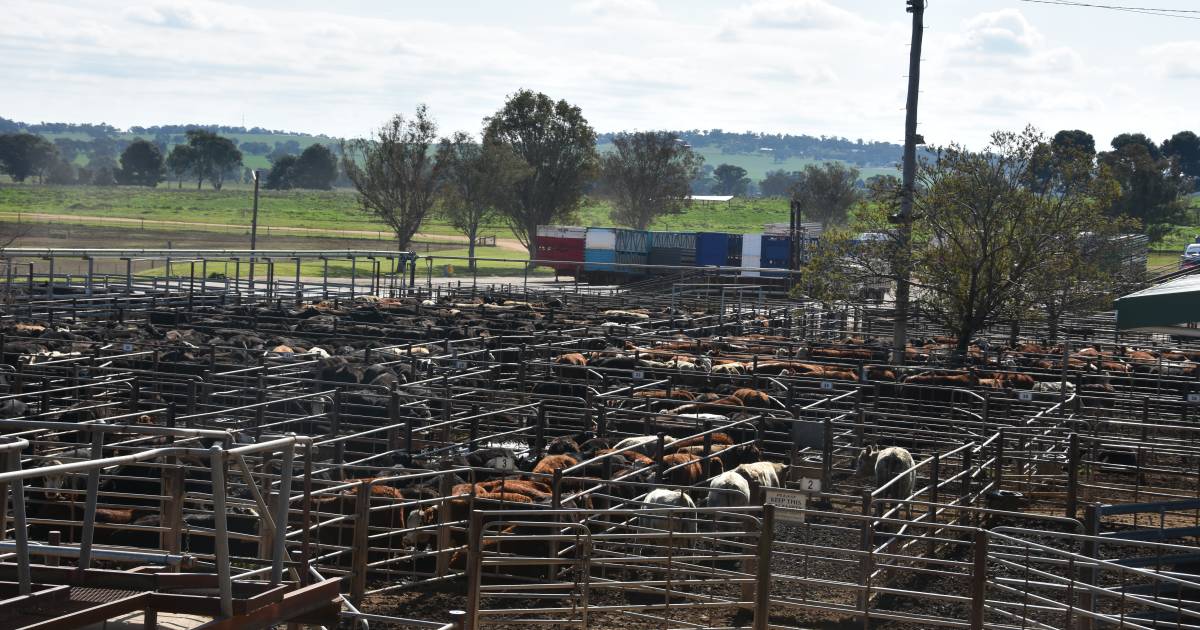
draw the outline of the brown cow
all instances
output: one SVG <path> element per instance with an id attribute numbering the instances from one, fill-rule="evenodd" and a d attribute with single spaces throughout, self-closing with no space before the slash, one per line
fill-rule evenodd
<path id="1" fill-rule="evenodd" d="M 654 459 L 646 455 L 634 450 L 625 450 L 619 454 L 629 463 L 640 466 L 650 466 L 655 463 Z M 616 452 L 612 449 L 601 449 L 595 453 L 596 457 Z"/>
<path id="2" fill-rule="evenodd" d="M 717 454 L 725 470 L 731 470 L 741 464 L 756 462 L 762 460 L 762 454 L 758 447 L 752 444 L 735 447 L 731 445 L 719 444 L 713 444 L 710 449 L 710 454 Z M 679 449 L 675 452 L 691 454 L 700 457 L 704 455 L 704 447 L 694 445 Z"/>
<path id="3" fill-rule="evenodd" d="M 587 360 L 582 353 L 568 353 L 560 355 L 555 359 L 555 363 L 564 365 L 579 366 L 587 366 Z"/>
<path id="4" fill-rule="evenodd" d="M 557 356 L 554 363 L 561 365 L 561 373 L 564 378 L 584 378 L 586 374 L 587 359 L 581 353 L 569 353 Z"/>
<path id="5" fill-rule="evenodd" d="M 1102 371 L 1117 373 L 1128 374 L 1132 369 L 1130 365 L 1122 361 L 1116 360 L 1110 361 L 1100 361 L 1099 366 Z"/>
<path id="6" fill-rule="evenodd" d="M 671 453 L 663 457 L 664 466 L 667 472 L 664 482 L 672 485 L 685 486 L 690 486 L 698 484 L 704 481 L 704 468 L 699 456 L 689 453 Z M 710 469 L 714 475 L 724 472 L 724 468 L 719 458 L 711 458 Z"/>
<path id="7" fill-rule="evenodd" d="M 687 447 L 696 446 L 702 446 L 704 442 L 704 436 L 699 436 L 675 441 L 668 445 L 666 450 L 669 452 L 674 452 Z M 710 443 L 714 445 L 732 445 L 736 443 L 728 434 L 719 432 L 711 434 Z"/>
<path id="8" fill-rule="evenodd" d="M 910 375 L 903 380 L 903 383 L 917 385 L 930 385 L 954 387 L 973 387 L 979 385 L 979 378 L 977 374 L 973 372 L 952 374 L 942 373 L 925 373 Z"/>
<path id="9" fill-rule="evenodd" d="M 852 369 L 836 369 L 826 368 L 820 375 L 822 379 L 832 380 L 859 381 L 858 375 Z"/>
<path id="10" fill-rule="evenodd" d="M 809 355 L 815 358 L 827 358 L 842 359 L 865 360 L 872 360 L 875 356 L 872 350 L 851 348 L 814 348 L 810 350 Z"/>
<path id="11" fill-rule="evenodd" d="M 549 485 L 538 481 L 523 479 L 509 479 L 497 479 L 474 484 L 475 493 L 477 497 L 487 495 L 500 493 L 505 494 L 520 494 L 527 497 L 533 502 L 538 503 L 551 501 L 552 491 Z M 457 484 L 451 491 L 452 496 L 458 496 L 471 493 L 472 484 Z"/>
<path id="12" fill-rule="evenodd" d="M 727 397 L 708 403 L 701 403 L 699 402 L 686 404 L 665 412 L 670 415 L 676 415 L 696 413 L 708 413 L 727 414 L 736 412 L 745 405 L 740 399 L 732 397 Z"/>
<path id="13" fill-rule="evenodd" d="M 733 392 L 732 397 L 741 401 L 744 406 L 756 408 L 769 408 L 771 404 L 770 396 L 764 392 L 749 388 L 740 388 Z"/>
<path id="14" fill-rule="evenodd" d="M 896 374 L 892 369 L 882 366 L 869 366 L 867 369 L 867 378 L 871 380 L 896 381 Z"/>
<path id="15" fill-rule="evenodd" d="M 579 463 L 578 459 L 570 455 L 563 454 L 547 455 L 537 462 L 532 472 L 536 474 L 553 474 L 555 470 L 566 469 Z"/>

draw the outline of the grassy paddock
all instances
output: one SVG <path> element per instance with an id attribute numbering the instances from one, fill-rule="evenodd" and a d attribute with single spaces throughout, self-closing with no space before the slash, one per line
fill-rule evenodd
<path id="1" fill-rule="evenodd" d="M 186 188 L 92 187 L 16 185 L 0 187 L 0 218 L 10 219 L 32 213 L 73 216 L 79 223 L 86 223 L 89 217 L 136 219 L 211 224 L 211 228 L 187 228 L 230 232 L 236 229 L 228 226 L 248 226 L 251 220 L 251 194 L 243 189 L 220 190 Z M 350 190 L 328 191 L 261 191 L 259 225 L 263 231 L 272 227 L 317 229 L 334 231 L 347 230 L 388 233 L 388 228 L 359 209 Z M 744 199 L 725 204 L 706 205 L 696 204 L 683 209 L 681 213 L 660 218 L 651 228 L 664 230 L 752 232 L 761 231 L 763 224 L 788 221 L 787 202 L 782 199 Z M 571 222 L 582 225 L 612 226 L 609 203 L 599 200 L 587 200 Z M 451 226 L 435 217 L 422 224 L 421 233 L 433 235 L 455 235 L 459 233 Z M 507 226 L 498 223 L 485 226 L 483 233 L 501 238 L 514 238 Z"/>
<path id="2" fill-rule="evenodd" d="M 244 246 L 251 217 L 251 195 L 247 189 L 201 190 L 163 186 L 153 189 L 133 187 L 64 187 L 25 184 L 0 186 L 0 224 L 20 219 L 43 229 L 47 227 L 73 233 L 64 223 L 79 227 L 73 238 L 87 237 L 85 230 L 96 230 L 97 239 L 83 238 L 94 243 L 103 234 L 102 246 L 117 246 L 111 238 L 115 233 L 121 241 L 149 242 L 175 240 L 178 248 L 183 240 L 195 240 L 198 235 L 217 246 Z M 263 236 L 336 237 L 378 250 L 391 241 L 387 227 L 358 209 L 352 190 L 331 191 L 263 191 L 260 204 L 260 243 Z M 652 230 L 711 231 L 742 233 L 761 232 L 765 223 L 787 223 L 789 207 L 784 199 L 739 199 L 728 204 L 694 205 L 652 223 Z M 1154 247 L 1165 254 L 1152 257 L 1151 268 L 1171 263 L 1184 246 L 1200 234 L 1200 226 L 1179 225 Z M 594 226 L 612 226 L 609 203 L 590 198 L 567 223 Z M 435 241 L 460 235 L 451 226 L 433 216 L 422 227 L 422 241 Z M 178 221 L 202 225 L 174 226 L 169 224 L 121 225 L 103 222 L 114 218 L 151 221 Z M 504 239 L 515 238 L 506 225 L 486 225 L 482 233 Z M 488 262 L 485 267 L 501 272 L 519 269 L 520 264 Z M 53 221 L 25 216 L 32 213 L 70 217 Z M 502 248 L 487 248 L 478 254 L 495 258 Z M 1200 225 L 1200 195 L 1191 200 Z M 521 252 L 503 252 L 506 259 L 524 258 Z M 272 228 L 300 228 L 317 232 L 276 231 Z M 35 245 L 30 239 L 21 239 L 17 245 Z"/>

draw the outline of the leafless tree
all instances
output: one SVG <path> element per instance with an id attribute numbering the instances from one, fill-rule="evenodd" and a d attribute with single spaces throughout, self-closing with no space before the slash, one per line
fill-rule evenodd
<path id="1" fill-rule="evenodd" d="M 429 150 L 437 136 L 436 123 L 429 117 L 426 106 L 420 104 L 411 120 L 398 114 L 376 131 L 373 137 L 350 140 L 342 145 L 342 164 L 347 175 L 356 188 L 361 209 L 378 217 L 392 229 L 396 237 L 398 250 L 406 250 L 435 203 L 435 195 L 442 170 Z"/>

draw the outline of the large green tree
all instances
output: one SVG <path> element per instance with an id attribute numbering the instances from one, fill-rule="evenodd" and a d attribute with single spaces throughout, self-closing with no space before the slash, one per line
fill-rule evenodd
<path id="1" fill-rule="evenodd" d="M 312 144 L 305 149 L 297 159 L 295 165 L 294 186 L 298 188 L 324 190 L 330 190 L 338 175 L 338 159 L 326 145 Z"/>
<path id="2" fill-rule="evenodd" d="M 1183 174 L 1195 178 L 1200 178 L 1200 138 L 1193 131 L 1181 131 L 1164 141 L 1161 148 L 1163 155 L 1176 160 Z"/>
<path id="3" fill-rule="evenodd" d="M 16 182 L 23 182 L 31 176 L 43 177 L 59 158 L 55 145 L 41 136 L 25 133 L 0 135 L 0 168 Z"/>
<path id="4" fill-rule="evenodd" d="M 1161 153 L 1160 149 L 1156 143 L 1144 134 L 1140 133 L 1122 133 L 1112 139 L 1110 144 L 1113 150 L 1119 152 L 1124 148 L 1131 145 L 1136 145 L 1144 147 L 1152 160 L 1157 160 L 1161 158 Z"/>
<path id="5" fill-rule="evenodd" d="M 298 160 L 297 156 L 291 155 L 282 155 L 273 160 L 264 185 L 265 188 L 271 190 L 286 190 L 296 187 L 296 164 Z"/>
<path id="6" fill-rule="evenodd" d="M 810 164 L 805 166 L 793 188 L 793 197 L 805 218 L 820 221 L 824 229 L 835 224 L 840 225 L 847 223 L 849 208 L 859 201 L 860 195 L 857 185 L 859 171 L 840 162 L 833 161 L 818 165 Z"/>
<path id="7" fill-rule="evenodd" d="M 554 101 L 547 95 L 529 90 L 521 90 L 511 96 L 497 113 L 485 120 L 484 141 L 511 146 L 530 168 L 529 174 L 515 184 L 515 193 L 511 201 L 499 209 L 517 238 L 528 250 L 531 258 L 536 257 L 537 227 L 566 219 L 577 210 L 583 199 L 586 186 L 591 182 L 596 169 L 596 133 L 583 116 L 580 108 L 562 100 Z"/>
<path id="8" fill-rule="evenodd" d="M 1076 307 L 1095 307 L 1111 296 L 1114 277 L 1095 262 L 1107 248 L 1120 223 L 1103 213 L 1119 186 L 1096 164 L 1085 147 L 1061 147 L 1049 181 L 1033 177 L 1038 151 L 1052 143 L 1031 127 L 1019 133 L 997 131 L 983 150 L 973 151 L 957 145 L 942 148 L 918 164 L 911 257 L 913 271 L 910 284 L 916 305 L 932 320 L 943 326 L 956 338 L 958 355 L 963 357 L 973 337 L 988 326 L 1036 311 L 1056 325 L 1063 314 Z M 907 253 L 899 246 L 891 219 L 899 205 L 898 182 L 893 179 L 873 180 L 869 187 L 872 203 L 862 205 L 854 230 L 881 234 L 885 240 L 859 244 L 834 254 L 850 261 L 819 260 L 808 265 L 851 274 L 858 284 L 830 283 L 815 288 L 837 295 L 864 282 L 897 281 L 894 271 Z"/>
<path id="9" fill-rule="evenodd" d="M 1031 128 L 1019 133 L 995 132 L 989 145 L 977 153 L 955 145 L 942 150 L 934 160 L 923 163 L 918 173 L 917 216 L 914 280 L 923 312 L 955 334 L 959 356 L 965 354 L 973 335 L 1035 298 L 1055 292 L 1070 270 L 1088 267 L 1078 262 L 1093 241 L 1086 235 L 1108 232 L 1103 211 L 1107 179 L 1094 176 L 1092 161 L 1080 151 L 1073 162 L 1060 162 L 1060 176 L 1049 186 L 1034 188 L 1027 186 L 1035 152 L 1047 140 Z"/>
<path id="10" fill-rule="evenodd" d="M 120 183 L 139 186 L 154 187 L 163 179 L 165 170 L 163 156 L 158 146 L 138 137 L 125 148 L 120 157 L 120 168 L 117 179 Z"/>
<path id="11" fill-rule="evenodd" d="M 760 192 L 765 196 L 770 197 L 786 197 L 791 195 L 794 187 L 801 177 L 799 172 L 790 172 L 780 169 L 776 170 L 768 171 L 763 179 L 759 183 Z"/>
<path id="12" fill-rule="evenodd" d="M 703 159 L 674 134 L 666 132 L 619 133 L 612 138 L 613 149 L 601 157 L 600 166 L 602 190 L 612 201 L 611 219 L 616 224 L 644 230 L 658 217 L 666 214 L 679 213 L 690 193 L 690 183 L 697 175 Z"/>
<path id="13" fill-rule="evenodd" d="M 728 164 L 721 164 L 713 171 L 712 175 L 715 180 L 711 194 L 740 196 L 745 195 L 750 182 L 746 169 L 739 166 Z"/>
<path id="14" fill-rule="evenodd" d="M 397 114 L 370 137 L 351 140 L 342 144 L 342 166 L 357 191 L 361 208 L 384 221 L 394 232 L 399 250 L 406 250 L 424 219 L 433 207 L 441 170 L 430 150 L 437 137 L 437 126 L 424 105 L 420 105 L 411 119 Z"/>
<path id="15" fill-rule="evenodd" d="M 242 154 L 230 139 L 205 130 L 191 129 L 186 132 L 188 143 L 195 152 L 191 171 L 197 178 L 197 188 L 198 190 L 206 179 L 217 190 L 221 190 L 226 174 L 242 163 Z"/>
<path id="16" fill-rule="evenodd" d="M 530 168 L 511 147 L 493 141 L 478 143 L 465 132 L 457 132 L 451 137 L 441 139 L 436 159 L 444 171 L 439 192 L 441 213 L 448 222 L 468 238 L 469 269 L 475 269 L 475 249 L 481 227 L 494 218 L 498 208 L 512 206 L 515 190 L 515 184 L 529 174 Z"/>
<path id="17" fill-rule="evenodd" d="M 1127 142 L 1116 150 L 1100 154 L 1099 161 L 1120 186 L 1120 193 L 1108 205 L 1109 216 L 1125 216 L 1141 221 L 1151 240 L 1158 241 L 1168 230 L 1170 224 L 1180 222 L 1185 208 L 1184 196 L 1193 188 L 1191 180 L 1182 173 L 1177 162 L 1168 158 L 1156 157 L 1143 142 Z"/>
<path id="18" fill-rule="evenodd" d="M 174 146 L 166 159 L 165 164 L 166 169 L 174 176 L 178 182 L 178 187 L 181 188 L 183 179 L 191 174 L 196 164 L 196 152 L 194 148 L 187 144 L 179 144 Z"/>
<path id="19" fill-rule="evenodd" d="M 1058 153 L 1067 153 L 1080 154 L 1088 156 L 1096 156 L 1096 146 L 1094 137 L 1088 132 L 1076 129 L 1077 130 L 1061 130 L 1055 134 L 1050 143 L 1051 147 Z"/>

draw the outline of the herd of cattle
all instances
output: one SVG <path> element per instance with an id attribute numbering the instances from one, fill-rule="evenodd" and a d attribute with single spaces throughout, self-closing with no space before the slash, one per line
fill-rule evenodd
<path id="1" fill-rule="evenodd" d="M 7 379 L 21 372 L 25 397 L 4 399 L 0 406 L 4 418 L 38 417 L 62 422 L 65 430 L 40 441 L 30 465 L 45 466 L 91 458 L 85 433 L 72 434 L 70 423 L 93 422 L 114 411 L 100 401 L 54 399 L 50 410 L 37 402 L 37 388 L 58 385 L 63 366 L 86 366 L 93 378 L 116 377 L 130 370 L 208 377 L 227 371 L 284 365 L 311 390 L 336 387 L 361 407 L 375 408 L 380 426 L 387 422 L 385 389 L 403 393 L 406 422 L 425 422 L 437 413 L 424 380 L 460 369 L 448 361 L 449 342 L 459 342 L 455 353 L 479 350 L 470 360 L 510 376 L 518 370 L 535 372 L 524 393 L 613 408 L 651 412 L 663 433 L 638 435 L 626 425 L 618 435 L 599 435 L 596 426 L 564 436 L 549 417 L 550 438 L 545 445 L 493 443 L 436 456 L 397 450 L 373 455 L 373 468 L 341 470 L 329 454 L 310 464 L 319 482 L 369 481 L 372 497 L 405 506 L 371 513 L 371 526 L 395 530 L 401 547 L 430 547 L 444 523 L 466 520 L 471 505 L 535 509 L 548 506 L 737 507 L 761 501 L 760 488 L 782 486 L 787 477 L 778 454 L 764 453 L 752 430 L 738 423 L 762 414 L 789 415 L 782 396 L 791 382 L 874 383 L 896 396 L 921 398 L 948 389 L 1112 392 L 1113 380 L 1138 374 L 1200 375 L 1200 353 L 1093 347 L 1069 349 L 1029 343 L 998 349 L 980 340 L 958 361 L 944 360 L 954 344 L 946 339 L 921 340 L 906 350 L 910 370 L 887 367 L 889 347 L 864 337 L 803 344 L 783 333 L 780 321 L 765 314 L 699 333 L 680 328 L 705 315 L 676 308 L 642 309 L 623 307 L 587 312 L 556 297 L 537 303 L 487 297 L 471 300 L 451 296 L 444 300 L 374 299 L 300 305 L 210 305 L 84 320 L 7 320 L 0 324 L 0 349 Z M 107 469 L 101 490 L 122 499 L 97 510 L 97 542 L 155 548 L 160 545 L 162 463 L 152 461 Z M 53 523 L 35 526 L 35 538 L 80 519 L 86 475 L 48 475 L 33 485 L 30 518 Z M 908 498 L 916 484 L 912 454 L 897 446 L 865 447 L 858 459 L 858 472 L 877 487 L 889 483 L 889 498 Z M 229 508 L 230 528 L 250 556 L 262 521 L 244 482 L 230 490 L 239 505 Z M 210 503 L 190 502 L 183 518 L 184 548 L 202 554 L 212 550 Z M 311 498 L 313 514 L 353 514 L 358 486 Z M 572 329 L 579 342 L 527 354 L 509 340 Z M 204 496 L 209 474 L 198 461 L 187 470 L 184 496 Z M 663 520 L 650 513 L 634 523 L 645 530 L 663 529 Z M 667 379 L 671 385 L 629 389 L 635 371 L 643 381 Z M 169 387 L 146 395 L 145 404 L 161 403 L 179 390 Z M 417 473 L 444 470 L 450 484 Z M 697 427 L 706 422 L 719 428 L 699 437 Z M 346 532 L 333 529 L 328 536 L 344 542 Z M 162 443 L 141 437 L 138 449 Z M 138 420 L 152 425 L 162 418 L 148 415 Z M 472 386 L 489 388 L 487 379 L 475 379 Z M 949 363 L 967 365 L 961 369 L 939 368 Z"/>

